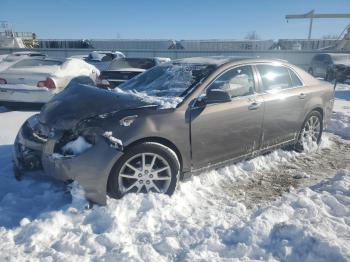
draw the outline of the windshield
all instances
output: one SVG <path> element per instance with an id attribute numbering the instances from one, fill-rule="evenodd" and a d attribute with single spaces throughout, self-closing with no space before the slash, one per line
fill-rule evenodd
<path id="1" fill-rule="evenodd" d="M 114 60 L 113 60 L 109 67 L 109 70 L 115 70 L 123 68 L 138 68 L 147 70 L 155 66 L 156 64 L 154 59 L 133 58 L 132 58 L 122 58 Z"/>
<path id="2" fill-rule="evenodd" d="M 185 64 L 176 63 L 172 64 L 165 64 L 157 66 L 143 73 L 119 86 L 119 88 L 125 91 L 139 92 L 149 96 L 160 97 L 184 97 L 191 89 L 193 87 L 210 74 L 215 68 L 215 66 L 206 64 Z"/>

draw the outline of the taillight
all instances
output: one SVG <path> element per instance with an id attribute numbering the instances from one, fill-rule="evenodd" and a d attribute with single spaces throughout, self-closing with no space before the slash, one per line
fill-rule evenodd
<path id="1" fill-rule="evenodd" d="M 7 83 L 6 79 L 0 78 L 0 84 L 7 84 Z"/>
<path id="2" fill-rule="evenodd" d="M 49 89 L 55 89 L 56 87 L 54 80 L 50 78 L 47 78 L 46 83 L 46 87 Z"/>
<path id="3" fill-rule="evenodd" d="M 41 88 L 45 87 L 49 89 L 55 89 L 56 87 L 55 82 L 52 80 L 54 79 L 48 78 L 44 81 L 40 81 L 37 83 L 37 87 L 41 87 Z"/>

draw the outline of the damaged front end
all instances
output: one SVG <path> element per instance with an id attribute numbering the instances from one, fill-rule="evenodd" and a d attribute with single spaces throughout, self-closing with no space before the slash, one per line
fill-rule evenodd
<path id="1" fill-rule="evenodd" d="M 15 174 L 17 175 L 26 171 L 43 170 L 45 174 L 62 181 L 68 181 L 73 180 L 78 181 L 84 189 L 87 198 L 93 202 L 104 205 L 106 202 L 106 187 L 109 174 L 115 162 L 122 154 L 123 145 L 121 140 L 113 136 L 113 133 L 101 127 L 94 126 L 94 121 L 85 120 L 81 122 L 72 129 L 66 130 L 61 130 L 49 127 L 43 124 L 39 120 L 39 115 L 34 115 L 25 122 L 18 134 L 15 142 L 14 159 L 16 170 Z"/>

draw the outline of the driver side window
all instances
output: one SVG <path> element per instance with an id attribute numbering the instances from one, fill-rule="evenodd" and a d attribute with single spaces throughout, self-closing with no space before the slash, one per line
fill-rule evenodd
<path id="1" fill-rule="evenodd" d="M 252 70 L 250 66 L 240 66 L 242 67 L 237 67 L 229 70 L 220 76 L 210 85 L 209 89 L 220 89 L 228 92 L 231 98 L 240 97 L 250 95 L 254 93 L 254 79 Z"/>

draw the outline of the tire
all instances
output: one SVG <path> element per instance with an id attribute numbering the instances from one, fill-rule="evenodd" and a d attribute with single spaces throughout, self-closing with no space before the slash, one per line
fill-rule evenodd
<path id="1" fill-rule="evenodd" d="M 335 77 L 334 76 L 334 72 L 330 70 L 328 70 L 326 74 L 325 80 L 329 82 L 332 82 L 333 81 Z"/>
<path id="2" fill-rule="evenodd" d="M 313 76 L 314 76 L 313 73 L 313 69 L 311 67 L 308 69 L 308 73 L 309 73 Z"/>
<path id="3" fill-rule="evenodd" d="M 180 164 L 177 155 L 169 148 L 161 144 L 152 142 L 143 142 L 145 143 L 138 144 L 127 149 L 122 157 L 117 162 L 110 173 L 107 186 L 107 191 L 110 196 L 118 199 L 129 193 L 146 193 L 150 192 L 163 193 L 169 195 L 173 194 L 178 184 L 180 175 Z M 156 171 L 160 170 L 165 168 L 165 170 L 158 173 Z M 156 156 L 156 159 L 153 163 L 153 157 Z M 147 165 L 141 165 L 144 161 Z M 145 168 L 145 172 L 141 170 Z M 166 169 L 167 165 L 170 167 Z M 144 168 L 141 166 L 147 166 Z"/>
<path id="4" fill-rule="evenodd" d="M 295 146 L 296 151 L 301 152 L 304 150 L 304 146 L 305 132 L 303 132 L 309 128 L 307 128 L 309 121 L 313 121 L 310 119 L 314 119 L 317 118 L 319 123 L 319 133 L 315 134 L 315 136 L 313 136 L 312 140 L 317 143 L 318 146 L 320 144 L 323 131 L 323 118 L 321 113 L 317 111 L 312 111 L 312 112 L 308 114 L 308 115 L 304 121 L 301 129 L 298 136 L 298 140 Z"/>

